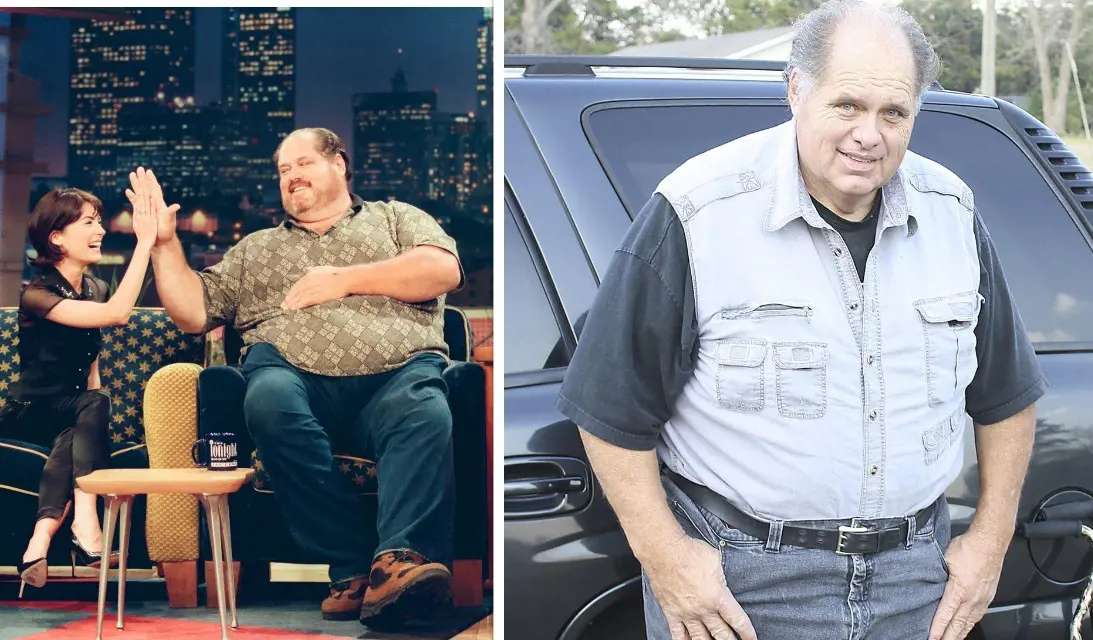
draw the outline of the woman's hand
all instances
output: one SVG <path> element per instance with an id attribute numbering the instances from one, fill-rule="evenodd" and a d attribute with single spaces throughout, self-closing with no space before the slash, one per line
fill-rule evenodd
<path id="1" fill-rule="evenodd" d="M 146 170 L 138 168 L 137 175 L 142 181 L 143 186 L 148 195 L 152 210 L 156 215 L 158 222 L 158 232 L 155 244 L 160 245 L 169 242 L 175 238 L 177 234 L 176 212 L 180 209 L 180 204 L 167 205 L 165 201 L 162 188 L 152 170 Z"/>
<path id="2" fill-rule="evenodd" d="M 129 173 L 132 189 L 127 189 L 125 193 L 133 207 L 132 222 L 138 246 L 149 249 L 155 244 L 157 236 L 157 217 L 153 207 L 151 191 L 145 177 L 146 173 L 143 168 L 138 168 L 137 172 Z"/>

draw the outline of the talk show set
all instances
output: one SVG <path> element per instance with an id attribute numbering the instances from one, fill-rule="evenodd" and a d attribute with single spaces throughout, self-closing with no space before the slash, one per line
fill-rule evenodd
<path id="1" fill-rule="evenodd" d="M 249 8 L 21 8 L 0 10 L 0 96 L 0 146 L 0 637 L 7 638 L 493 638 L 492 550 L 493 220 L 492 10 L 480 7 Z"/>

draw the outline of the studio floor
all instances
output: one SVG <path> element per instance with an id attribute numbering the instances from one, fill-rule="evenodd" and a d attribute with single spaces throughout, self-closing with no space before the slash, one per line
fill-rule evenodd
<path id="1" fill-rule="evenodd" d="M 380 632 L 369 629 L 357 621 L 333 622 L 322 620 L 318 606 L 324 594 L 322 585 L 283 585 L 251 598 L 240 595 L 237 612 L 239 628 L 228 632 L 231 638 L 269 638 L 278 640 L 343 638 L 409 640 L 492 640 L 492 601 L 488 593 L 484 607 L 456 609 L 453 614 L 443 619 L 394 632 Z M 28 589 L 24 600 L 17 600 L 18 582 L 0 582 L 0 640 L 90 640 L 95 638 L 97 584 L 51 582 L 41 590 Z M 170 609 L 163 594 L 162 581 L 130 582 L 127 587 L 124 630 L 116 629 L 116 585 L 110 584 L 102 637 L 113 640 L 220 639 L 220 623 L 217 609 L 205 607 Z"/>

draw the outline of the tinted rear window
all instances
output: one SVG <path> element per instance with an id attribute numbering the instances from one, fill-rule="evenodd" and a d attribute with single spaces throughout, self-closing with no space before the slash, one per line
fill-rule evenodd
<path id="1" fill-rule="evenodd" d="M 558 323 L 533 262 L 530 252 L 519 231 L 511 210 L 506 202 L 504 219 L 505 265 L 505 373 L 518 373 L 562 366 L 567 363 Z"/>
<path id="2" fill-rule="evenodd" d="M 1015 296 L 1032 341 L 1042 343 L 1093 342 L 1093 267 L 1093 253 L 1047 182 L 1013 142 L 991 126 L 963 116 L 923 110 L 916 121 L 910 149 L 944 165 L 962 177 L 975 192 L 977 206 L 996 244 L 1011 291 Z M 586 117 L 586 131 L 601 162 L 632 218 L 638 213 L 661 179 L 689 158 L 738 137 L 788 121 L 790 114 L 785 105 L 773 102 L 765 106 L 721 105 L 630 105 L 596 110 Z"/>

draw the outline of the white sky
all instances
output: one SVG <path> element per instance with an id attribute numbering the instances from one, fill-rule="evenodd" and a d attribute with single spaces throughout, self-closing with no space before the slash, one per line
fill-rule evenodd
<path id="1" fill-rule="evenodd" d="M 703 35 L 697 27 L 677 18 L 665 21 L 664 26 L 668 29 L 675 29 L 689 37 L 699 37 Z M 650 4 L 650 0 L 619 0 L 619 6 L 625 9 Z M 1014 5 L 1024 4 L 1027 0 L 995 0 L 996 8 L 1007 7 Z M 875 4 L 898 4 L 899 0 L 864 0 L 867 2 Z M 973 5 L 977 7 L 981 7 L 984 0 L 973 0 Z"/>

